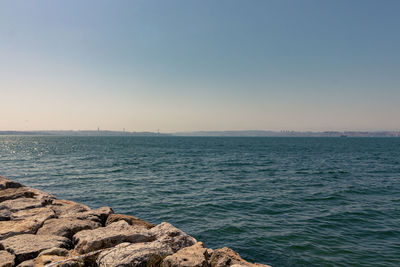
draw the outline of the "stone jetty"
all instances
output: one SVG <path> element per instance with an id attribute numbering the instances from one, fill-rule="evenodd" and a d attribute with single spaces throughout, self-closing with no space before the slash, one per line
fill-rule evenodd
<path id="1" fill-rule="evenodd" d="M 120 266 L 205 267 L 231 266 L 235 267 L 246 266 L 261 267 L 266 265 L 248 262 L 242 259 L 239 254 L 226 247 L 214 250 L 206 247 L 204 243 L 198 241 L 194 238 L 167 222 L 156 225 L 129 215 L 117 214 L 109 207 L 103 207 L 93 210 L 82 204 L 66 200 L 60 200 L 52 195 L 36 189 L 27 187 L 19 183 L 0 176 L 0 267 L 61 266 L 69 267 L 88 266 L 113 267 Z"/>

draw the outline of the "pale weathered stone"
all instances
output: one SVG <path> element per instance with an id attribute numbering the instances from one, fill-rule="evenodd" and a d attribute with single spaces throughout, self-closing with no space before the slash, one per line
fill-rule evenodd
<path id="1" fill-rule="evenodd" d="M 11 219 L 11 213 L 9 209 L 1 209 L 0 212 L 0 221 L 6 221 Z"/>
<path id="2" fill-rule="evenodd" d="M 15 188 L 22 187 L 22 185 L 20 183 L 10 180 L 3 176 L 0 176 L 0 190 L 3 190 L 9 188 Z"/>
<path id="3" fill-rule="evenodd" d="M 102 226 L 100 223 L 87 220 L 72 219 L 66 218 L 59 219 L 50 219 L 44 222 L 43 226 L 37 231 L 37 235 L 54 235 L 66 237 L 71 239 L 73 235 L 80 231 L 85 230 L 94 229 Z"/>
<path id="4" fill-rule="evenodd" d="M 9 188 L 1 190 L 0 191 L 0 202 L 2 202 L 8 200 L 20 198 L 33 198 L 35 194 L 35 193 L 30 190 L 30 188 L 26 187 L 21 187 L 17 188 Z"/>
<path id="5" fill-rule="evenodd" d="M 102 207 L 95 210 L 92 210 L 81 212 L 72 213 L 62 214 L 58 217 L 61 218 L 74 218 L 82 220 L 89 220 L 100 223 L 103 227 L 104 226 L 108 216 L 113 213 L 113 210 L 109 207 Z"/>
<path id="6" fill-rule="evenodd" d="M 37 232 L 37 231 L 49 217 L 47 215 L 49 214 L 45 214 L 41 215 L 38 215 L 27 219 L 14 221 L 0 221 L 0 240 L 2 240 L 8 238 L 12 236 L 23 234 L 33 234 Z"/>
<path id="7" fill-rule="evenodd" d="M 208 265 L 209 256 L 207 250 L 202 242 L 199 242 L 191 246 L 183 248 L 174 254 L 169 256 L 164 259 L 161 266 L 164 267 L 207 267 Z"/>
<path id="8" fill-rule="evenodd" d="M 0 267 L 13 267 L 14 265 L 15 256 L 12 254 L 6 251 L 2 250 L 0 250 Z"/>
<path id="9" fill-rule="evenodd" d="M 16 266 L 18 267 L 34 267 L 35 263 L 33 259 L 29 260 L 28 260 L 21 263 Z"/>
<path id="10" fill-rule="evenodd" d="M 182 248 L 187 247 L 193 245 L 197 242 L 194 238 L 188 235 L 179 229 L 168 223 L 164 222 L 149 230 L 150 233 L 155 236 L 158 241 L 165 243 L 175 252 Z"/>
<path id="11" fill-rule="evenodd" d="M 173 253 L 173 251 L 167 244 L 157 241 L 152 242 L 148 242 L 131 244 L 129 243 L 123 243 L 110 250 L 100 253 L 97 259 L 96 263 L 101 267 L 133 266 L 158 266 L 164 257 Z"/>
<path id="12" fill-rule="evenodd" d="M 68 248 L 70 245 L 70 240 L 66 238 L 58 236 L 50 235 L 40 235 L 25 234 L 21 235 L 15 236 L 0 241 L 0 246 L 4 247 L 4 249 L 10 252 L 16 256 L 15 260 L 17 264 L 24 261 L 37 257 L 40 252 L 44 250 L 56 247 Z"/>
<path id="13" fill-rule="evenodd" d="M 0 191 L 0 202 L 2 202 L 6 200 L 9 200 L 21 198 L 34 198 L 40 200 L 47 201 L 47 203 L 49 203 L 56 198 L 52 195 L 36 189 L 23 186 L 21 187 L 13 188 L 13 187 L 1 190 Z"/>
<path id="14" fill-rule="evenodd" d="M 53 204 L 48 207 L 50 208 L 55 212 L 58 217 L 67 217 L 77 213 L 85 212 L 90 210 L 90 208 L 85 205 L 77 203 L 72 201 L 64 200 L 53 200 L 52 203 Z"/>
<path id="15" fill-rule="evenodd" d="M 0 210 L 5 209 L 9 210 L 11 212 L 16 212 L 21 210 L 30 209 L 41 207 L 45 204 L 42 202 L 44 201 L 31 198 L 19 198 L 17 199 L 7 200 L 0 203 Z"/>
<path id="16" fill-rule="evenodd" d="M 241 258 L 239 254 L 231 249 L 226 247 L 214 250 L 209 262 L 211 267 L 225 267 L 235 265 L 251 267 L 269 267 L 271 266 L 254 263 L 250 263 Z"/>
<path id="17" fill-rule="evenodd" d="M 146 229 L 130 226 L 127 222 L 123 221 L 119 221 L 109 225 L 107 227 L 103 227 L 92 230 L 84 230 L 79 232 L 73 236 L 73 240 L 76 245 L 75 250 L 79 253 L 85 253 L 99 249 L 112 247 L 123 242 L 129 242 L 133 243 L 140 242 L 146 242 L 154 240 L 154 237 Z"/>
<path id="18" fill-rule="evenodd" d="M 121 214 L 113 214 L 109 215 L 105 224 L 106 226 L 114 222 L 120 221 L 122 220 L 126 221 L 129 225 L 137 226 L 141 226 L 147 229 L 150 229 L 154 227 L 155 225 L 151 223 L 133 216 Z"/>
<path id="19" fill-rule="evenodd" d="M 69 252 L 67 249 L 63 248 L 60 248 L 57 247 L 53 248 L 47 249 L 39 253 L 39 256 L 46 255 L 51 255 L 62 256 L 66 256 L 70 253 Z"/>
<path id="20" fill-rule="evenodd" d="M 34 259 L 34 267 L 43 267 L 49 264 L 55 263 L 66 260 L 67 258 L 62 256 L 52 255 L 41 255 Z M 57 264 L 57 267 L 80 267 L 85 266 L 82 262 L 71 260 L 60 264 Z"/>
<path id="21" fill-rule="evenodd" d="M 48 207 L 41 207 L 37 208 L 22 210 L 15 212 L 11 214 L 11 220 L 20 220 L 29 218 L 37 216 L 44 217 L 49 218 L 47 219 L 54 218 L 56 216 L 53 210 Z"/>

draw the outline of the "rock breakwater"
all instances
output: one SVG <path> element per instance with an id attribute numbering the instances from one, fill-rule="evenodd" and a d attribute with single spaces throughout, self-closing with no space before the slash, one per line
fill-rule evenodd
<path id="1" fill-rule="evenodd" d="M 109 207 L 103 207 L 93 210 L 86 206 L 72 201 L 58 199 L 54 196 L 0 176 L 0 267 L 61 266 L 90 266 L 111 267 L 122 266 L 207 267 L 246 266 L 251 267 L 267 265 L 246 262 L 234 251 L 226 247 L 214 250 L 205 247 L 205 245 L 167 222 L 156 225 L 129 215 L 117 214 Z"/>

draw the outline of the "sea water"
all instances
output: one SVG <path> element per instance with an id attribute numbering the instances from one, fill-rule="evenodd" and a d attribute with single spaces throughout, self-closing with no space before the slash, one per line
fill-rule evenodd
<path id="1" fill-rule="evenodd" d="M 184 137 L 86 137 L 32 136 L 1 136 L 0 141 L 0 174 L 32 187 L 54 194 L 59 198 L 77 201 L 94 208 L 109 205 L 118 213 L 130 214 L 157 223 L 168 221 L 213 248 L 227 246 L 237 251 L 247 260 L 278 266 L 400 266 L 400 138 L 278 138 Z"/>

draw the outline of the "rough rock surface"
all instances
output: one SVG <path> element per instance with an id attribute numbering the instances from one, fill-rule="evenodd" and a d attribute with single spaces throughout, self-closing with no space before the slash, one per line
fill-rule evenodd
<path id="1" fill-rule="evenodd" d="M 28 260 L 21 263 L 16 266 L 18 267 L 34 267 L 35 263 L 33 259 L 32 260 Z"/>
<path id="2" fill-rule="evenodd" d="M 127 222 L 123 221 L 119 221 L 111 224 L 106 227 L 99 228 L 92 230 L 87 230 L 81 231 L 74 235 L 73 238 L 74 244 L 76 244 L 75 250 L 79 253 L 85 253 L 99 249 L 112 247 L 118 244 L 125 242 L 129 242 L 133 243 L 153 241 L 154 239 L 153 235 L 149 233 L 146 229 L 130 226 Z"/>
<path id="3" fill-rule="evenodd" d="M 54 255 L 42 255 L 34 259 L 34 267 L 38 267 L 45 266 L 48 264 L 54 263 L 65 260 L 67 258 L 65 257 Z M 80 267 L 84 266 L 83 262 L 73 261 L 69 261 L 65 263 L 56 266 L 63 267 Z"/>
<path id="4" fill-rule="evenodd" d="M 169 223 L 164 222 L 160 224 L 149 230 L 149 232 L 155 236 L 157 240 L 167 245 L 175 252 L 182 248 L 187 247 L 193 245 L 197 242 L 195 239 Z"/>
<path id="5" fill-rule="evenodd" d="M 54 235 L 66 237 L 71 239 L 73 235 L 80 231 L 84 230 L 93 229 L 101 227 L 100 223 L 87 220 L 72 219 L 66 218 L 59 219 L 50 219 L 44 222 L 43 226 L 37 231 L 37 235 Z"/>
<path id="6" fill-rule="evenodd" d="M 53 218 L 56 216 L 53 210 L 47 207 L 40 207 L 38 208 L 37 208 L 22 210 L 15 212 L 10 215 L 10 219 L 13 220 L 20 220 L 35 217 L 35 216 L 44 217 L 49 218 L 47 219 Z"/>
<path id="7" fill-rule="evenodd" d="M 209 262 L 211 267 L 224 267 L 236 265 L 238 267 L 238 266 L 259 267 L 269 267 L 271 266 L 254 263 L 250 263 L 241 258 L 239 254 L 231 249 L 226 247 L 225 247 L 218 249 L 214 250 Z"/>
<path id="8" fill-rule="evenodd" d="M 109 215 L 105 224 L 106 226 L 112 223 L 123 220 L 127 222 L 129 225 L 136 226 L 141 226 L 147 229 L 150 229 L 154 227 L 155 225 L 151 223 L 133 216 L 121 214 L 112 214 L 110 215 Z"/>
<path id="9" fill-rule="evenodd" d="M 70 241 L 66 238 L 58 236 L 50 235 L 40 235 L 24 234 L 22 235 L 14 236 L 1 241 L 0 242 L 0 246 L 4 247 L 8 251 L 16 256 L 16 263 L 19 263 L 37 257 L 40 252 L 44 250 L 56 247 L 68 248 L 70 245 Z"/>
<path id="10" fill-rule="evenodd" d="M 58 248 L 57 247 L 53 248 L 47 249 L 39 253 L 39 256 L 46 255 L 51 255 L 62 256 L 66 256 L 70 253 L 69 252 L 67 249 L 63 248 Z"/>
<path id="11" fill-rule="evenodd" d="M 12 212 L 16 212 L 22 210 L 35 208 L 42 207 L 44 204 L 43 200 L 39 200 L 31 198 L 20 198 L 16 199 L 3 201 L 0 205 L 0 210 L 3 209 L 7 209 Z"/>
<path id="12" fill-rule="evenodd" d="M 0 209 L 0 221 L 4 221 L 12 219 L 11 218 L 11 212 L 7 209 Z"/>
<path id="13" fill-rule="evenodd" d="M 109 207 L 102 207 L 95 210 L 90 210 L 81 212 L 62 214 L 58 217 L 61 218 L 74 218 L 82 220 L 89 220 L 100 223 L 103 227 L 104 226 L 109 215 L 113 213 L 113 210 Z"/>
<path id="14" fill-rule="evenodd" d="M 202 242 L 199 242 L 191 246 L 183 248 L 174 254 L 169 256 L 164 259 L 162 263 L 162 267 L 208 267 L 208 263 L 209 257 L 207 250 Z"/>
<path id="15" fill-rule="evenodd" d="M 15 188 L 22 187 L 22 185 L 20 183 L 10 180 L 3 176 L 0 176 L 0 190 L 10 188 Z"/>
<path id="16" fill-rule="evenodd" d="M 1 189 L 0 192 L 0 202 L 2 202 L 6 200 L 10 200 L 20 198 L 34 198 L 40 200 L 46 200 L 49 204 L 55 198 L 54 196 L 46 193 L 39 190 L 23 186 L 21 187 L 9 187 L 5 189 Z"/>
<path id="17" fill-rule="evenodd" d="M 82 204 L 77 203 L 72 201 L 64 200 L 53 200 L 51 206 L 49 206 L 56 214 L 59 217 L 65 216 L 68 217 L 68 216 L 73 217 L 72 215 L 77 213 L 81 213 L 90 210 L 90 208 Z"/>
<path id="18" fill-rule="evenodd" d="M 14 262 L 15 256 L 6 251 L 2 250 L 0 250 L 0 267 L 12 267 L 14 266 Z"/>
<path id="19" fill-rule="evenodd" d="M 152 242 L 148 242 L 132 244 L 128 243 L 123 243 L 108 251 L 101 253 L 98 257 L 96 263 L 101 267 L 131 266 L 156 266 L 161 262 L 164 257 L 173 253 L 173 251 L 167 244 L 157 241 Z"/>
<path id="20" fill-rule="evenodd" d="M 0 190 L 0 202 L 2 202 L 6 200 L 10 200 L 20 198 L 33 198 L 35 195 L 33 191 L 26 187 L 22 187 L 16 188 L 11 187 L 6 189 Z"/>
<path id="21" fill-rule="evenodd" d="M 34 217 L 28 219 L 13 221 L 0 221 L 0 240 L 11 237 L 16 235 L 25 234 L 34 234 L 43 224 L 49 217 L 47 217 L 47 214 L 42 215 L 38 215 Z"/>

